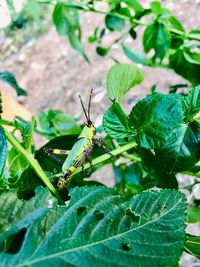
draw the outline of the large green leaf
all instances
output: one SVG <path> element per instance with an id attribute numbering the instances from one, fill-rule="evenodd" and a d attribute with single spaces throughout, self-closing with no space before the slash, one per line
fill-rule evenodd
<path id="1" fill-rule="evenodd" d="M 188 223 L 195 223 L 200 222 L 200 206 L 192 206 L 188 207 L 188 217 L 187 219 Z"/>
<path id="2" fill-rule="evenodd" d="M 132 130 L 129 127 L 128 118 L 118 103 L 113 103 L 113 105 L 108 109 L 104 115 L 103 120 L 103 126 L 107 134 L 113 138 L 119 140 L 128 138 L 134 134 Z"/>
<path id="3" fill-rule="evenodd" d="M 0 72 L 0 80 L 1 80 L 7 83 L 15 89 L 18 96 L 25 95 L 27 95 L 26 91 L 19 86 L 14 76 L 11 72 L 6 71 L 4 72 Z"/>
<path id="4" fill-rule="evenodd" d="M 34 197 L 26 202 L 18 201 L 13 193 L 9 192 L 0 196 L 0 208 L 3 209 L 3 216 L 0 239 L 1 247 L 3 251 L 0 255 L 1 266 L 40 266 L 44 265 L 87 266 L 153 266 L 176 266 L 183 250 L 185 238 L 185 224 L 186 200 L 183 194 L 179 192 L 167 190 L 143 192 L 128 200 L 119 195 L 116 191 L 110 188 L 102 187 L 83 187 L 70 190 L 70 200 L 67 206 L 57 206 L 53 197 L 48 196 L 46 192 L 42 190 Z"/>
<path id="5" fill-rule="evenodd" d="M 155 22 L 155 23 L 148 25 L 144 31 L 143 40 L 144 51 L 147 53 L 152 49 L 154 49 L 155 53 L 155 57 L 158 58 L 163 59 L 163 58 L 165 55 L 170 46 L 171 38 L 171 37 L 170 33 L 165 25 L 161 23 Z"/>
<path id="6" fill-rule="evenodd" d="M 125 94 L 133 87 L 138 84 L 142 82 L 144 78 L 142 71 L 134 65 L 126 64 L 114 64 L 110 69 L 107 75 L 107 83 L 106 81 L 107 89 L 107 93 L 108 97 L 112 100 L 114 100 L 119 103 L 122 99 Z"/>
<path id="7" fill-rule="evenodd" d="M 55 6 L 54 8 L 53 15 L 53 21 L 57 31 L 60 35 L 67 35 L 71 33 L 72 29 L 72 25 L 71 25 L 67 11 L 66 5 L 63 4 L 58 2 Z"/>
<path id="8" fill-rule="evenodd" d="M 185 247 L 186 251 L 190 253 L 190 254 L 195 256 L 199 258 L 200 258 L 200 236 L 189 235 L 188 233 L 186 242 Z"/>
<path id="9" fill-rule="evenodd" d="M 7 148 L 7 144 L 5 134 L 3 129 L 0 125 L 0 177 L 2 176 L 6 160 L 8 152 Z"/>
<path id="10" fill-rule="evenodd" d="M 181 95 L 165 95 L 156 93 L 148 96 L 137 103 L 133 108 L 130 114 L 130 122 L 137 132 L 137 136 L 140 146 L 148 149 L 152 149 L 160 146 L 164 144 L 167 139 L 169 135 L 173 130 L 181 125 L 183 119 L 183 115 L 181 103 Z"/>
<path id="11" fill-rule="evenodd" d="M 183 171 L 187 170 L 192 167 L 195 163 L 199 161 L 200 155 L 200 125 L 195 122 L 188 124 L 183 124 L 178 128 L 173 131 L 168 137 L 164 145 L 154 152 L 156 156 L 158 162 L 163 166 L 163 169 L 170 171 Z"/>
<path id="12" fill-rule="evenodd" d="M 189 121 L 200 111 L 200 86 L 197 86 L 191 90 L 187 96 L 184 96 L 183 101 L 183 107 L 186 119 L 184 120 Z"/>

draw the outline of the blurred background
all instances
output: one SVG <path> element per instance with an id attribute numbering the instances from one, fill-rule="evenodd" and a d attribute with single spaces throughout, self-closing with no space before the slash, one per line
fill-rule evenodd
<path id="1" fill-rule="evenodd" d="M 169 57 L 167 52 L 164 58 L 155 57 L 152 51 L 144 51 L 144 36 L 145 24 L 140 23 L 140 27 L 127 31 L 131 36 L 127 36 L 126 28 L 117 30 L 112 28 L 112 21 L 105 21 L 105 13 L 108 8 L 113 9 L 112 2 L 118 1 L 70 1 L 78 5 L 79 19 L 76 30 L 81 31 L 81 42 L 69 41 L 68 34 L 65 23 L 58 18 L 55 8 L 58 1 L 12 0 L 0 0 L 0 73 L 11 72 L 15 77 L 20 87 L 26 90 L 28 96 L 17 96 L 15 91 L 7 84 L 2 81 L 0 88 L 3 92 L 5 111 L 8 118 L 18 115 L 28 120 L 34 115 L 38 118 L 42 112 L 47 112 L 51 109 L 58 109 L 63 111 L 77 119 L 84 121 L 84 115 L 78 97 L 79 93 L 87 103 L 90 90 L 94 88 L 91 117 L 96 126 L 101 125 L 103 115 L 110 105 L 110 101 L 106 98 L 106 76 L 109 69 L 115 62 L 126 63 L 134 62 L 144 73 L 144 82 L 137 86 L 126 95 L 122 102 L 122 106 L 126 112 L 130 111 L 134 103 L 155 89 L 159 92 L 167 92 L 171 89 L 184 88 L 190 88 L 200 82 L 200 60 L 193 57 L 188 53 L 186 58 L 192 69 L 195 64 L 196 77 L 192 80 L 187 78 L 188 67 L 184 68 L 179 76 L 175 67 L 167 68 Z M 186 31 L 200 29 L 200 18 L 199 14 L 200 0 L 164 0 L 160 2 L 163 7 L 170 11 L 183 26 Z M 200 266 L 198 262 L 189 255 L 185 255 L 182 266 Z M 35 138 L 36 148 L 44 144 L 44 138 L 38 134 Z M 92 8 L 95 3 L 95 9 L 102 12 L 89 12 L 81 6 L 80 2 Z M 149 0 L 139 1 L 144 9 L 153 8 Z M 108 177 L 107 167 L 103 167 L 97 176 L 101 177 Z M 171 38 L 177 37 L 176 32 L 181 32 L 181 26 L 177 23 Z M 149 18 L 139 16 L 138 20 L 150 22 Z M 189 48 L 200 48 L 199 43 L 196 47 L 193 41 Z M 154 13 L 159 12 L 159 6 L 154 5 Z M 141 56 L 148 53 L 148 62 Z M 198 234 L 199 226 L 191 230 Z M 101 181 L 111 185 L 114 181 Z M 58 13 L 62 11 L 58 5 Z M 125 48 L 131 47 L 131 52 Z M 66 34 L 63 34 L 63 29 L 66 30 Z M 199 37 L 200 32 L 195 32 Z M 177 43 L 176 49 L 180 48 Z M 186 43 L 184 49 L 188 48 Z M 123 17 L 125 13 L 120 13 Z"/>

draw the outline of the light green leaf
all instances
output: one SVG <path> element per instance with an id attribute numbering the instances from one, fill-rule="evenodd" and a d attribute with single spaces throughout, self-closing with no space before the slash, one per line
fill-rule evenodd
<path id="1" fill-rule="evenodd" d="M 110 15 L 106 15 L 105 18 L 105 23 L 107 28 L 112 31 L 118 30 L 122 30 L 124 28 L 125 24 L 125 23 L 124 19 L 119 18 L 115 16 Z"/>
<path id="2" fill-rule="evenodd" d="M 40 126 L 43 130 L 42 135 L 46 136 L 49 139 L 55 138 L 55 137 L 63 135 L 68 135 L 79 134 L 80 132 L 80 128 L 77 124 L 75 120 L 70 116 L 64 112 L 60 110 L 50 110 L 47 112 L 41 112 L 39 115 L 39 120 Z"/>
<path id="3" fill-rule="evenodd" d="M 156 93 L 146 97 L 137 103 L 133 108 L 130 114 L 130 121 L 132 125 L 137 131 L 137 138 L 140 146 L 149 149 L 158 148 L 165 143 L 169 135 L 173 130 L 181 125 L 183 119 L 182 108 L 180 99 L 181 95 L 165 95 Z"/>
<path id="4" fill-rule="evenodd" d="M 141 54 L 137 51 L 134 50 L 130 47 L 126 45 L 123 45 L 123 50 L 126 56 L 131 60 L 136 63 L 142 64 L 144 65 L 148 65 L 148 61 L 146 57 L 144 56 L 146 55 Z"/>
<path id="5" fill-rule="evenodd" d="M 183 107 L 185 118 L 186 121 L 190 121 L 200 110 L 200 85 L 191 90 L 188 94 L 188 95 L 183 97 Z"/>
<path id="6" fill-rule="evenodd" d="M 19 96 L 23 95 L 27 95 L 26 91 L 19 86 L 14 76 L 11 72 L 6 71 L 4 72 L 0 72 L 0 80 L 1 80 L 7 83 L 16 90 L 17 95 Z"/>
<path id="7" fill-rule="evenodd" d="M 196 236 L 187 234 L 187 238 L 185 247 L 186 251 L 187 252 L 188 252 L 192 255 L 196 256 L 196 257 L 200 258 L 200 236 Z"/>
<path id="8" fill-rule="evenodd" d="M 5 166 L 5 164 L 8 152 L 7 148 L 7 144 L 5 134 L 3 129 L 0 125 L 0 177 L 2 177 L 4 168 Z"/>
<path id="9" fill-rule="evenodd" d="M 54 8 L 53 15 L 53 21 L 57 31 L 60 35 L 68 35 L 72 30 L 72 26 L 70 22 L 68 17 L 67 12 L 66 6 L 62 3 L 57 3 Z"/>
<path id="10" fill-rule="evenodd" d="M 200 222 L 200 206 L 192 206 L 188 207 L 188 223 L 195 223 Z"/>
<path id="11" fill-rule="evenodd" d="M 133 129 L 132 131 L 129 127 L 128 118 L 118 103 L 114 103 L 106 112 L 104 115 L 103 120 L 103 125 L 104 129 L 108 135 L 115 139 L 121 139 L 128 138 L 133 135 Z"/>
<path id="12" fill-rule="evenodd" d="M 177 191 L 165 190 L 144 192 L 133 197 L 128 200 L 120 195 L 113 189 L 99 186 L 100 187 L 89 187 L 75 188 L 69 191 L 71 197 L 67 206 L 56 206 L 54 198 L 49 196 L 42 190 L 34 197 L 28 201 L 24 202 L 17 200 L 15 195 L 10 192 L 0 196 L 0 207 L 3 212 L 3 216 L 0 239 L 1 247 L 3 251 L 0 255 L 1 266 L 39 266 L 44 265 L 85 266 L 139 266 L 141 267 L 150 265 L 153 267 L 165 266 L 169 267 L 176 266 L 182 253 L 185 239 L 185 224 L 186 200 L 183 194 Z M 11 252 L 16 241 L 18 244 L 17 251 L 13 255 Z"/>
<path id="13" fill-rule="evenodd" d="M 107 94 L 110 99 L 120 103 L 120 102 L 125 94 L 133 87 L 138 84 L 142 82 L 144 78 L 142 71 L 134 65 L 126 64 L 114 64 L 110 69 L 107 75 L 106 88 L 107 86 Z"/>
<path id="14" fill-rule="evenodd" d="M 183 53 L 186 60 L 191 63 L 193 64 L 197 64 L 200 65 L 200 53 L 193 52 L 189 49 L 187 49 L 185 48 Z"/>

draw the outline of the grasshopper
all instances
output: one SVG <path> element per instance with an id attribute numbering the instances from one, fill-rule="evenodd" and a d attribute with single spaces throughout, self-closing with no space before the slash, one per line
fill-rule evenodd
<path id="1" fill-rule="evenodd" d="M 109 149 L 104 141 L 96 137 L 96 129 L 90 118 L 90 109 L 91 105 L 92 93 L 93 90 L 91 90 L 89 100 L 88 108 L 87 113 L 82 100 L 82 99 L 80 95 L 79 96 L 83 111 L 85 115 L 86 119 L 83 129 L 78 137 L 77 141 L 75 143 L 69 153 L 69 155 L 67 151 L 58 149 L 48 148 L 44 148 L 44 153 L 48 156 L 50 156 L 59 161 L 61 160 L 55 156 L 53 155 L 61 155 L 68 154 L 68 155 L 62 166 L 62 170 L 64 174 L 62 178 L 59 179 L 58 184 L 58 188 L 62 188 L 70 181 L 70 177 L 72 174 L 77 168 L 77 167 L 82 166 L 82 171 L 84 170 L 83 168 L 84 162 L 85 164 L 86 158 L 89 162 L 91 167 L 93 166 L 92 163 L 90 156 L 91 153 L 95 144 L 104 148 L 105 151 L 113 157 L 115 157 L 111 154 L 110 149 Z"/>

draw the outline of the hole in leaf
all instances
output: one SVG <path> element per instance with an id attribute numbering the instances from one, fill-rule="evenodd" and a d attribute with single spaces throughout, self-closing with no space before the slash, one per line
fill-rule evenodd
<path id="1" fill-rule="evenodd" d="M 80 206 L 77 210 L 77 215 L 79 216 L 83 214 L 86 210 L 86 207 L 82 206 Z"/>
<path id="2" fill-rule="evenodd" d="M 164 209 L 168 208 L 166 207 L 168 206 L 164 205 Z"/>
<path id="3" fill-rule="evenodd" d="M 130 217 L 132 222 L 137 222 L 138 224 L 140 217 L 139 216 L 134 214 L 130 209 L 127 209 L 126 211 L 126 215 Z"/>
<path id="4" fill-rule="evenodd" d="M 24 240 L 25 235 L 27 230 L 28 229 L 24 228 L 19 231 L 19 232 L 14 234 L 10 236 L 5 240 L 4 241 L 3 251 L 6 253 L 15 254 L 21 249 L 22 244 Z"/>
<path id="5" fill-rule="evenodd" d="M 94 216 L 96 220 L 100 220 L 104 218 L 104 213 L 99 210 L 95 210 L 93 214 L 93 216 Z"/>
<path id="6" fill-rule="evenodd" d="M 129 251 L 130 249 L 130 245 L 125 243 L 122 243 L 122 249 L 126 251 Z"/>

